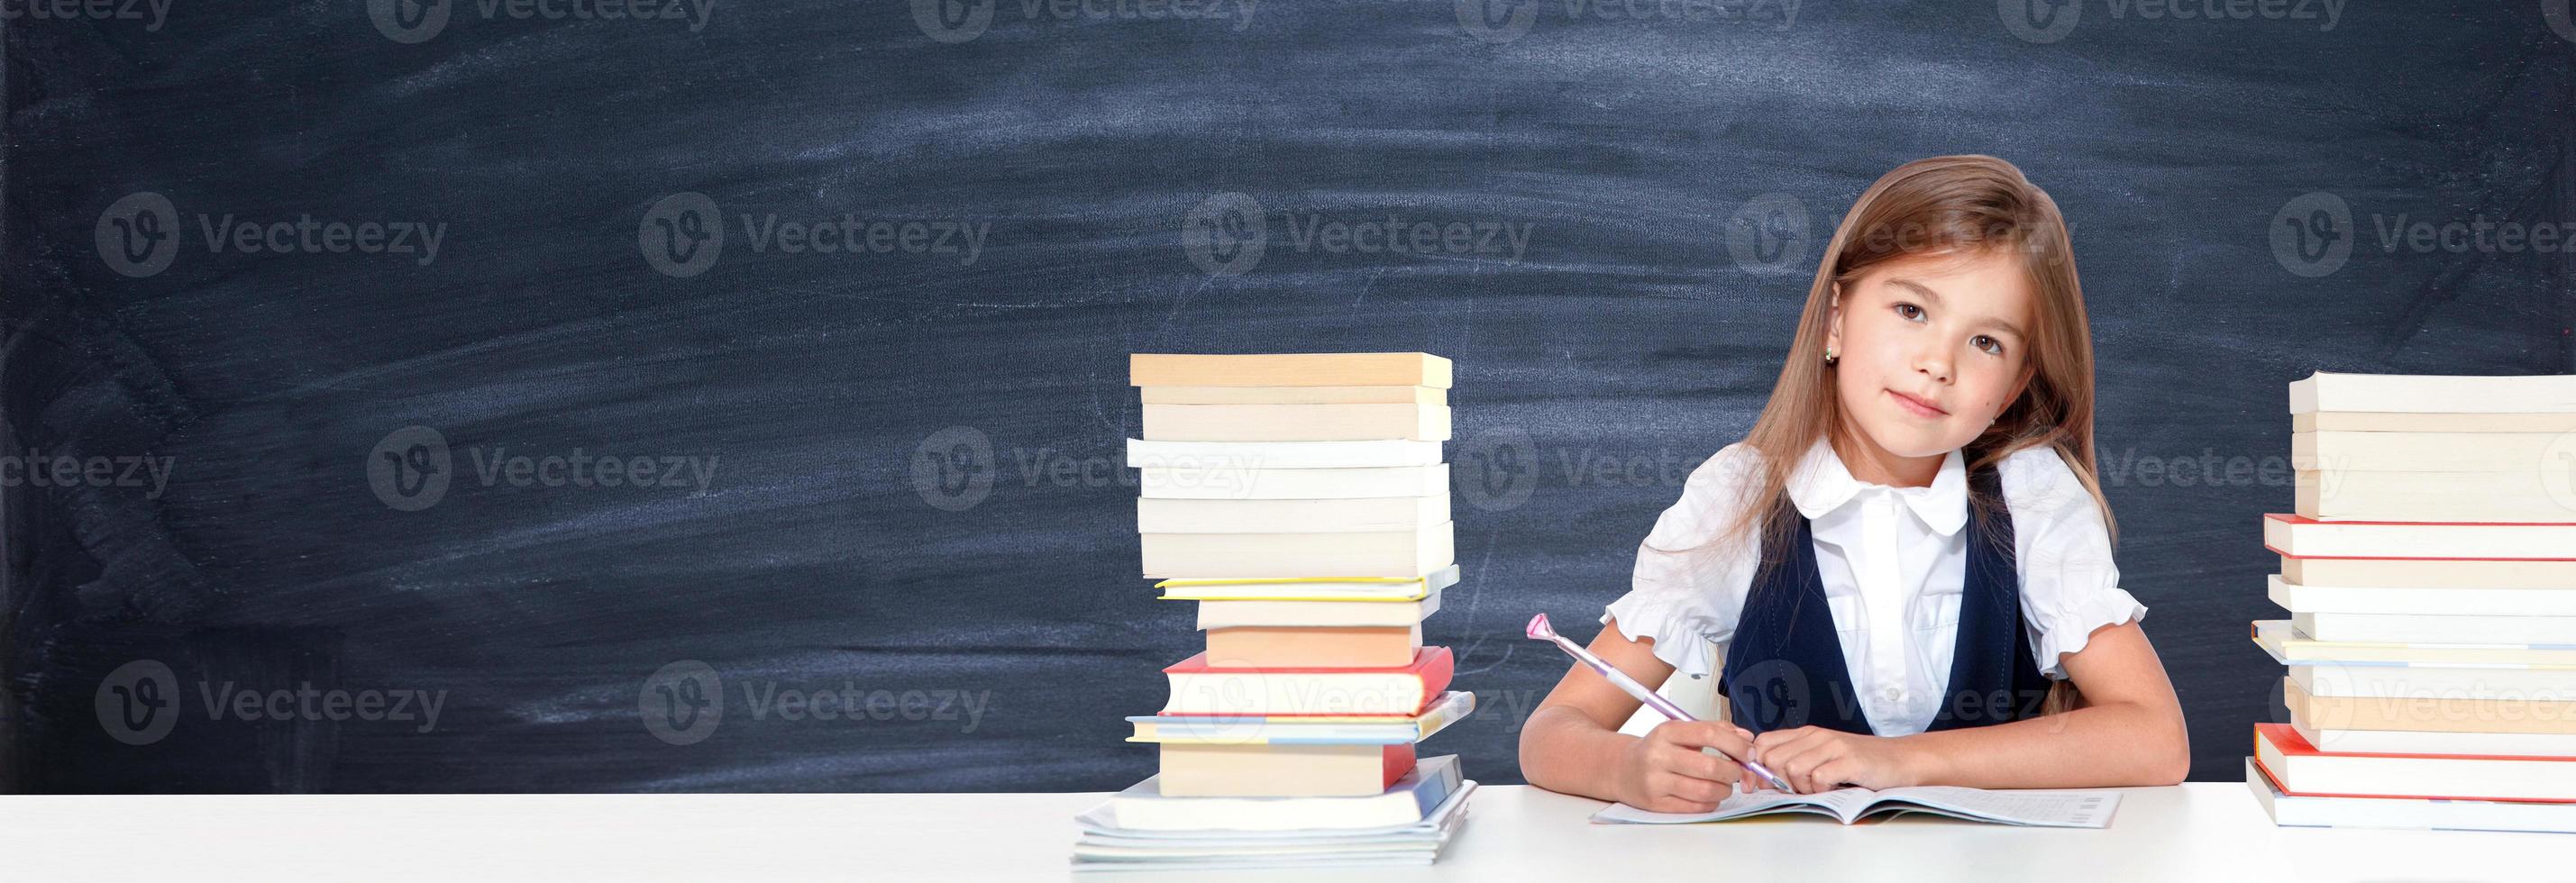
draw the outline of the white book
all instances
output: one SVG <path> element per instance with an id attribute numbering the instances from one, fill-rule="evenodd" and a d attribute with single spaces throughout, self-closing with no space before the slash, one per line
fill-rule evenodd
<path id="1" fill-rule="evenodd" d="M 2421 521 L 2359 522 L 2319 521 L 2302 513 L 2297 516 L 2266 514 L 2263 525 L 2265 547 L 2287 556 L 2327 558 L 2548 559 L 2576 558 L 2576 523 L 2530 524 L 2484 524 L 2428 523 Z"/>
<path id="2" fill-rule="evenodd" d="M 2549 616 L 2576 616 L 2576 589 L 2503 589 L 2337 586 L 2304 586 L 2289 582 L 2281 574 L 2267 576 L 2267 597 L 2274 603 L 2292 612 L 2450 615 Z"/>
<path id="3" fill-rule="evenodd" d="M 1281 469 L 1425 466 L 1440 463 L 1442 442 L 1393 439 L 1328 441 L 1153 441 L 1129 438 L 1126 449 L 1126 465 L 1132 468 L 1200 469 Z"/>
<path id="4" fill-rule="evenodd" d="M 2576 668 L 2533 668 L 2416 666 L 2385 664 L 2303 663 L 2287 667 L 2288 680 L 2312 696 L 2372 698 L 2444 697 L 2477 700 L 2576 701 Z"/>
<path id="5" fill-rule="evenodd" d="M 2576 616 L 2455 615 L 2293 612 L 2291 619 L 2294 630 L 2320 642 L 2382 642 L 2432 644 L 2576 644 Z"/>
<path id="6" fill-rule="evenodd" d="M 2291 414 L 2345 411 L 2387 413 L 2576 413 L 2576 375 L 2443 376 L 2439 375 L 2391 375 L 2314 372 L 2310 377 L 2288 384 Z"/>
<path id="7" fill-rule="evenodd" d="M 1454 794 L 1463 794 L 1463 780 L 1454 754 L 1420 759 L 1415 769 L 1381 794 L 1355 797 L 1167 797 L 1160 795 L 1159 776 L 1149 778 L 1111 797 L 1106 806 L 1111 823 L 1121 830 L 1258 831 L 1407 828 L 1429 818 Z"/>
<path id="8" fill-rule="evenodd" d="M 2408 433 L 2427 432 L 2462 433 L 2562 433 L 2576 430 L 2576 413 L 2399 413 L 2377 412 L 2319 412 L 2292 415 L 2294 432 L 2336 431 Z"/>
<path id="9" fill-rule="evenodd" d="M 1163 600 L 1239 601 L 1330 601 L 1403 602 L 1436 599 L 1439 591 L 1459 582 L 1460 569 L 1453 564 L 1419 577 L 1361 578 L 1276 577 L 1272 576 L 1217 579 L 1171 579 L 1156 583 Z"/>
<path id="10" fill-rule="evenodd" d="M 1451 438 L 1451 410 L 1445 405 L 1395 404 L 1166 405 L 1146 403 L 1142 408 L 1141 432 L 1148 440 L 1235 441 L 1306 441 L 1400 439 L 1439 441 Z"/>
<path id="11" fill-rule="evenodd" d="M 2303 471 L 2423 472 L 2548 470 L 2560 453 L 2576 456 L 2576 439 L 2565 433 L 2350 432 L 2297 432 L 2292 435 L 2291 468 Z"/>
<path id="12" fill-rule="evenodd" d="M 2576 522 L 2576 474 L 2566 465 L 2555 465 L 2544 471 L 2538 468 L 2509 471 L 2467 472 L 2369 472 L 2301 471 L 2295 473 L 2295 512 L 2308 518 L 2394 521 L 2556 523 Z"/>
<path id="13" fill-rule="evenodd" d="M 2299 634 L 2288 620 L 2254 621 L 2253 636 L 2255 643 L 2283 664 L 2303 662 L 2386 663 L 2413 665 L 2472 667 L 2576 666 L 2576 646 L 2502 643 L 2465 644 L 2453 643 L 2321 641 Z"/>
<path id="14" fill-rule="evenodd" d="M 2283 555 L 2281 577 L 2289 583 L 2312 588 L 2346 586 L 2392 588 L 2553 589 L 2576 590 L 2576 560 L 2444 559 L 2416 559 L 2305 558 Z"/>
<path id="15" fill-rule="evenodd" d="M 1616 803 L 1590 817 L 1596 823 L 1670 824 L 1721 821 L 1769 814 L 1802 813 L 1830 816 L 1847 825 L 1872 815 L 1916 813 L 2021 826 L 2099 828 L 2108 826 L 2121 798 L 2119 792 L 2098 790 L 1987 790 L 1948 786 L 1915 786 L 1877 790 L 1849 787 L 1807 795 L 1766 789 L 1749 792 L 1738 790 L 1707 813 L 1659 813 Z"/>
<path id="16" fill-rule="evenodd" d="M 1416 602 L 1264 600 L 1234 601 L 1203 601 L 1198 606 L 1197 628 L 1201 630 L 1246 627 L 1391 627 L 1418 624 L 1437 612 L 1441 603 L 1441 592 L 1434 590 L 1426 597 Z"/>
<path id="17" fill-rule="evenodd" d="M 2246 760 L 2247 782 L 2257 801 L 2278 826 L 2306 827 L 2378 828 L 2576 833 L 2576 803 L 2426 799 L 2387 797 L 2319 797 L 2283 794 L 2251 757 Z"/>
<path id="18" fill-rule="evenodd" d="M 1139 472 L 1140 496 L 1173 499 L 1334 499 L 1445 495 L 1449 494 L 1449 466 L 1444 463 L 1425 466 L 1297 469 L 1176 468 L 1146 467 Z"/>
<path id="19" fill-rule="evenodd" d="M 1448 521 L 1415 529 L 1373 532 L 1225 534 L 1139 534 L 1139 542 L 1144 577 L 1230 578 L 1267 576 L 1298 571 L 1318 577 L 1413 577 L 1446 567 L 1454 561 L 1453 526 Z"/>
<path id="20" fill-rule="evenodd" d="M 2530 733 L 2448 732 L 2397 730 L 2370 730 L 2324 727 L 2309 718 L 2302 709 L 2292 711 L 2292 728 L 2311 744 L 2326 752 L 2359 753 L 2561 757 L 2576 757 L 2576 734 Z"/>
<path id="21" fill-rule="evenodd" d="M 1137 502 L 1137 530 L 1141 533 L 1306 533 L 1405 530 L 1451 521 L 1450 496 L 1442 495 L 1406 497 L 1293 500 L 1195 500 L 1140 497 Z"/>

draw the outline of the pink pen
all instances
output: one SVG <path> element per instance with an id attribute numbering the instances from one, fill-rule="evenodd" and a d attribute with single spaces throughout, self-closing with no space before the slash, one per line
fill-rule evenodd
<path id="1" fill-rule="evenodd" d="M 1671 702 L 1581 646 L 1557 634 L 1553 629 L 1546 614 L 1540 613 L 1529 622 L 1526 631 L 1527 637 L 1553 642 L 1557 647 L 1594 670 L 1630 695 L 1669 719 L 1688 722 L 1696 719 Z M 1737 763 L 1780 791 L 1795 791 L 1783 779 L 1763 765 L 1753 760 L 1733 758 L 1711 746 L 1710 750 Z"/>

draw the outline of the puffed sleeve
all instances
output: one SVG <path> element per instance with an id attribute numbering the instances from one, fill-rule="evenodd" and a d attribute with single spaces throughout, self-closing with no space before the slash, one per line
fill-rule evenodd
<path id="1" fill-rule="evenodd" d="M 1715 672 L 1718 660 L 1715 645 L 1730 639 L 1758 560 L 1750 551 L 1759 546 L 1751 537 L 1719 538 L 1743 504 L 1740 497 L 1744 483 L 1758 478 L 1759 452 L 1743 444 L 1730 445 L 1698 466 L 1689 477 L 1679 500 L 1663 512 L 1637 552 L 1631 590 L 1608 606 L 1603 622 L 1615 619 L 1620 630 L 1631 638 L 1652 638 L 1654 655 L 1680 672 L 1697 678 Z"/>
<path id="2" fill-rule="evenodd" d="M 2012 517 L 2022 613 L 2030 628 L 2037 666 L 2050 678 L 2065 679 L 2062 656 L 2083 650 L 2096 628 L 2141 620 L 2147 609 L 2120 586 L 2106 523 L 2094 498 L 2054 447 L 2040 446 L 2010 454 L 1999 467 L 1999 479 Z"/>

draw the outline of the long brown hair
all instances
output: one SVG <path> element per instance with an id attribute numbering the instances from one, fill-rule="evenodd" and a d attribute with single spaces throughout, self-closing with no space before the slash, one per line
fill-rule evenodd
<path id="1" fill-rule="evenodd" d="M 2010 163 L 1987 155 L 1954 155 L 1915 160 L 1886 173 L 1861 195 L 1836 230 L 1811 285 L 1796 335 L 1767 405 L 1743 442 L 1760 453 L 1760 468 L 1743 483 L 1746 504 L 1721 537 L 1739 537 L 1759 523 L 1767 525 L 1765 549 L 1795 531 L 1792 519 L 1772 517 L 1788 507 L 1786 488 L 1793 469 L 1816 440 L 1837 438 L 1848 429 L 1824 353 L 1836 286 L 1850 284 L 1869 269 L 1893 261 L 1933 254 L 1994 251 L 2018 254 L 2038 294 L 2029 345 L 2031 381 L 1986 430 L 1962 449 L 1972 471 L 1997 464 L 2014 452 L 2043 445 L 2055 448 L 2093 498 L 2107 528 L 2114 523 L 2097 478 L 2094 432 L 2094 374 L 2087 320 L 2066 225 L 2054 201 Z M 1971 503 L 1987 513 L 2002 513 L 2002 501 L 1974 495 Z"/>

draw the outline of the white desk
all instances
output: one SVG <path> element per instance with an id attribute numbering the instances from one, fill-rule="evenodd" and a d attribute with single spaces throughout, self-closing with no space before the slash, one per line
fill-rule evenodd
<path id="1" fill-rule="evenodd" d="M 522 880 L 949 879 L 1066 879 L 1073 815 L 1102 799 L 1102 794 L 835 794 L 827 795 L 575 795 L 0 797 L 0 851 L 14 880 L 108 879 Z M 2281 829 L 2272 826 L 2241 783 L 2196 783 L 2174 788 L 2130 789 L 2109 830 L 2024 829 L 1929 819 L 1847 828 L 1819 818 L 1682 826 L 1601 826 L 1584 821 L 1601 803 L 1523 787 L 1488 787 L 1476 793 L 1469 822 L 1436 866 L 1380 872 L 1334 871 L 1334 881 L 1592 879 L 1717 879 L 1729 869 L 1749 870 L 1752 879 L 1960 880 L 2071 883 L 2123 880 L 2565 879 L 2576 875 L 2565 859 L 2576 835 Z M 1201 874 L 1085 875 L 1085 879 L 1181 881 Z M 1245 879 L 1297 879 L 1302 875 L 1273 873 Z"/>

